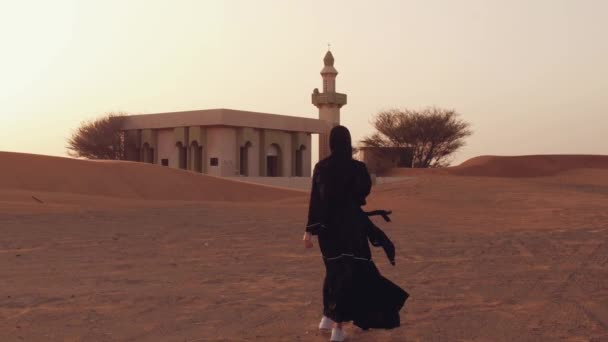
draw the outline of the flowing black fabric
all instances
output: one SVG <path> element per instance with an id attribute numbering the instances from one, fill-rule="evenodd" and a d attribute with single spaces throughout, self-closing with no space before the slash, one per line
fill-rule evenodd
<path id="1" fill-rule="evenodd" d="M 387 257 L 392 265 L 395 265 L 395 249 L 394 245 L 387 235 L 368 218 L 367 219 L 367 236 L 371 244 L 376 247 L 382 247 L 384 250 Z M 368 217 L 371 216 L 380 215 L 386 220 L 384 221 L 390 222 L 390 218 L 387 216 L 391 213 L 383 210 L 378 210 L 371 212 L 364 212 Z"/>
<path id="2" fill-rule="evenodd" d="M 384 247 L 388 257 L 392 246 L 392 257 L 394 262 L 394 247 L 383 232 L 370 221 L 368 216 L 360 207 L 366 204 L 365 198 L 371 191 L 371 180 L 365 164 L 352 159 L 350 150 L 346 153 L 346 148 L 342 148 L 342 153 L 335 153 L 316 164 L 313 174 L 313 181 L 308 218 L 307 231 L 317 235 L 326 270 L 326 274 L 323 286 L 323 295 L 324 315 L 337 322 L 351 321 L 362 329 L 375 328 L 394 328 L 400 325 L 399 312 L 408 297 L 405 291 L 381 275 L 372 260 L 368 239 L 376 245 Z M 350 138 L 347 145 L 350 149 Z"/>

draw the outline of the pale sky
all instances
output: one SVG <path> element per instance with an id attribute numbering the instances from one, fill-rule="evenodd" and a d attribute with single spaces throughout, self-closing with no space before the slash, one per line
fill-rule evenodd
<path id="1" fill-rule="evenodd" d="M 329 42 L 338 68 L 337 90 L 347 94 L 349 102 L 342 110 L 341 118 L 356 140 L 372 132 L 370 120 L 377 111 L 393 107 L 418 108 L 433 106 L 456 109 L 475 131 L 465 148 L 454 157 L 456 163 L 481 154 L 506 155 L 559 153 L 608 154 L 608 0 L 453 0 L 299 1 L 291 0 L 110 1 L 106 0 L 48 1 L 0 0 L 0 150 L 65 156 L 66 139 L 79 123 L 111 111 L 123 111 L 135 114 L 216 108 L 228 108 L 316 118 L 318 110 L 309 102 L 313 87 L 321 88 L 320 69 Z"/>

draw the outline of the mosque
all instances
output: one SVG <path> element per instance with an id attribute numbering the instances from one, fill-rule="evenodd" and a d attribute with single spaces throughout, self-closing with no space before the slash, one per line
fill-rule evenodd
<path id="1" fill-rule="evenodd" d="M 128 160 L 155 164 L 218 176 L 283 177 L 311 177 L 311 146 L 312 134 L 319 134 L 319 160 L 329 155 L 328 139 L 331 128 L 340 124 L 340 110 L 347 102 L 347 95 L 336 92 L 336 77 L 338 73 L 334 66 L 334 58 L 330 50 L 323 59 L 324 65 L 321 74 L 323 83 L 322 92 L 315 88 L 311 96 L 312 104 L 318 108 L 319 114 L 318 119 L 227 109 L 211 109 L 127 116 L 124 124 L 125 140 L 132 142 L 127 149 Z"/>

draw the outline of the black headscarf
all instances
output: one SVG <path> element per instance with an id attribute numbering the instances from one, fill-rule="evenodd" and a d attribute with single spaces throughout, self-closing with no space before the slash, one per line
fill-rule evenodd
<path id="1" fill-rule="evenodd" d="M 352 153 L 351 136 L 349 130 L 345 127 L 340 125 L 332 128 L 330 135 L 329 143 L 332 156 L 340 157 L 345 158 L 352 158 Z"/>

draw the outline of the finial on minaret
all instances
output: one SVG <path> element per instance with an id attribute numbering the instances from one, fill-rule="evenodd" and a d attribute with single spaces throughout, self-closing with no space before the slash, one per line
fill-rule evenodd
<path id="1" fill-rule="evenodd" d="M 323 60 L 324 62 L 324 67 L 321 72 L 322 75 L 325 74 L 329 73 L 334 74 L 338 74 L 337 70 L 334 67 L 334 59 L 333 55 L 330 50 L 328 50 Z"/>

